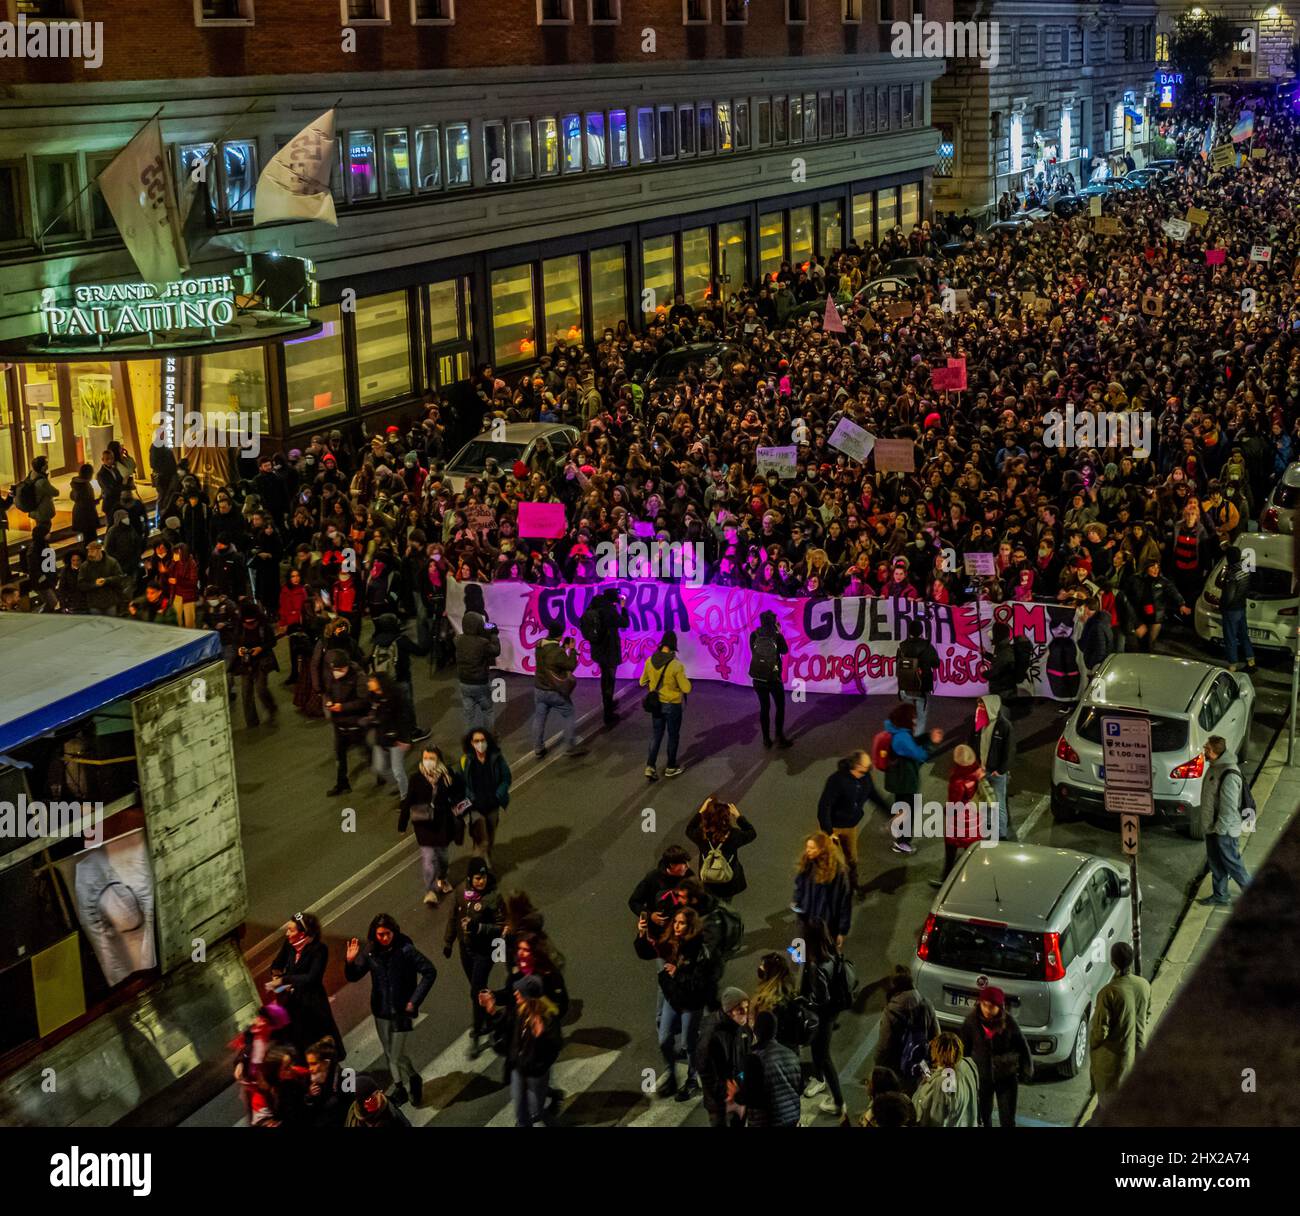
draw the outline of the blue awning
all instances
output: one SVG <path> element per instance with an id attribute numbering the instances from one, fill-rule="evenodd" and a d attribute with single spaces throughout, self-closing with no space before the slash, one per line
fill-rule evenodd
<path id="1" fill-rule="evenodd" d="M 111 703 L 221 656 L 218 634 L 95 616 L 0 613 L 0 753 L 85 717 Z"/>

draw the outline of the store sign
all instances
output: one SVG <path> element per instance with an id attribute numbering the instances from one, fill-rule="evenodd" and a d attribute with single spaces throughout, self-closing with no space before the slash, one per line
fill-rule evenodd
<path id="1" fill-rule="evenodd" d="M 188 330 L 209 330 L 233 324 L 236 312 L 234 279 L 225 275 L 174 281 L 159 289 L 143 283 L 74 286 L 71 302 L 57 302 L 52 288 L 44 292 L 40 308 L 46 333 L 57 338 L 155 334 Z"/>

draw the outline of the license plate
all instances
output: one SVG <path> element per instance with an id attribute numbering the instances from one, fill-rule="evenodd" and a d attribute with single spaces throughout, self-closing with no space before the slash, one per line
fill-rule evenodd
<path id="1" fill-rule="evenodd" d="M 1257 629 L 1247 629 L 1249 639 L 1262 641 L 1269 640 L 1272 636 L 1267 630 Z"/>
<path id="2" fill-rule="evenodd" d="M 1097 765 L 1097 774 L 1098 778 L 1104 780 L 1105 776 L 1105 765 Z"/>
<path id="3" fill-rule="evenodd" d="M 948 1007 L 968 1009 L 974 1008 L 977 1002 L 977 998 L 974 994 L 945 990 L 948 997 Z"/>

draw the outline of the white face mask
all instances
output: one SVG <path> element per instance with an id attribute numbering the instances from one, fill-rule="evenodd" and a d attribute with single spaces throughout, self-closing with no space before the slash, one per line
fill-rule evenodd
<path id="1" fill-rule="evenodd" d="M 487 748 L 487 742 L 483 740 L 473 742 L 474 750 L 480 754 L 480 755 L 486 752 Z"/>
<path id="2" fill-rule="evenodd" d="M 438 777 L 440 766 L 436 759 L 427 759 L 421 761 L 421 769 L 425 776 L 431 778 Z"/>
<path id="3" fill-rule="evenodd" d="M 342 679 L 347 673 L 347 668 L 342 669 L 332 669 L 332 674 L 335 679 Z"/>

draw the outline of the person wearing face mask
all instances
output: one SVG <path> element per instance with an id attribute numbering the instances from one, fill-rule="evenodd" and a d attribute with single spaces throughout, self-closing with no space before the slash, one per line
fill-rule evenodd
<path id="1" fill-rule="evenodd" d="M 367 701 L 362 672 L 343 649 L 332 649 L 327 653 L 322 690 L 322 703 L 325 714 L 331 725 L 336 766 L 335 786 L 327 792 L 327 797 L 335 797 L 351 791 L 348 770 L 348 752 L 353 746 L 364 747 L 365 733 L 362 722 L 367 710 Z"/>
<path id="2" fill-rule="evenodd" d="M 490 862 L 501 811 L 508 808 L 512 775 L 506 759 L 489 731 L 479 728 L 470 731 L 465 738 L 459 766 L 465 785 L 465 796 L 471 805 L 465 812 L 467 828 L 474 846 L 474 856 Z"/>
<path id="3" fill-rule="evenodd" d="M 323 941 L 320 922 L 313 913 L 299 912 L 284 925 L 284 941 L 270 969 L 270 998 L 283 1005 L 290 1016 L 289 1031 L 295 1046 L 303 1052 L 323 1037 L 332 1044 L 337 1060 L 341 1061 L 346 1055 L 341 1034 L 334 1018 L 324 980 L 329 957 L 329 946 Z"/>
<path id="4" fill-rule="evenodd" d="M 436 908 L 442 895 L 450 894 L 453 888 L 447 880 L 450 844 L 462 845 L 465 837 L 464 812 L 464 782 L 460 772 L 448 767 L 440 748 L 429 744 L 423 750 L 420 764 L 401 801 L 398 823 L 398 833 L 406 831 L 408 824 L 412 824 L 420 853 L 424 904 Z"/>
<path id="5" fill-rule="evenodd" d="M 489 1016 L 478 998 L 480 993 L 486 989 L 493 965 L 493 942 L 500 936 L 502 923 L 501 900 L 496 878 L 483 858 L 474 856 L 469 862 L 465 887 L 455 896 L 455 904 L 448 919 L 443 944 L 443 957 L 451 958 L 454 946 L 459 947 L 459 958 L 468 983 L 472 1015 L 470 1034 L 470 1055 L 477 1058 L 483 1047 L 483 1039 L 488 1031 Z"/>

